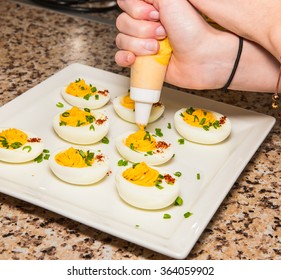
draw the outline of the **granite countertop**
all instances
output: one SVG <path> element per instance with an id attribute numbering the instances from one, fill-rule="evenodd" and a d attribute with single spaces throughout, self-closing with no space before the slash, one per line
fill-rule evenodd
<path id="1" fill-rule="evenodd" d="M 117 66 L 114 61 L 115 47 L 114 39 L 117 32 L 114 25 L 87 19 L 14 2 L 0 0 L 0 105 L 3 105 L 72 63 L 77 62 L 128 76 L 128 70 Z M 281 259 L 281 183 L 281 160 L 280 121 L 278 120 L 274 127 L 241 174 L 186 259 Z M 170 259 L 165 256 L 100 231 L 34 205 L 0 193 L 0 259 L 77 259 Z M 226 94 L 219 91 L 202 91 L 193 93 L 244 108 L 277 117 L 277 112 L 271 109 L 271 95 L 259 93 L 230 92 Z"/>

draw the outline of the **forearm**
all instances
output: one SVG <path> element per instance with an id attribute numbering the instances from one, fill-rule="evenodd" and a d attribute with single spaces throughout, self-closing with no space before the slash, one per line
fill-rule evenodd
<path id="1" fill-rule="evenodd" d="M 241 36 L 257 43 L 266 49 L 281 62 L 281 5 L 280 0 L 258 0 L 260 1 L 252 0 L 211 0 L 207 1 L 203 0 L 189 0 L 190 3 L 200 11 L 227 29 Z"/>
<path id="2" fill-rule="evenodd" d="M 277 60 L 268 52 L 264 49 L 258 45 L 250 41 L 244 40 L 244 45 L 238 68 L 233 80 L 229 87 L 229 89 L 241 90 L 246 91 L 269 92 L 274 92 L 275 90 L 279 72 L 279 64 Z"/>

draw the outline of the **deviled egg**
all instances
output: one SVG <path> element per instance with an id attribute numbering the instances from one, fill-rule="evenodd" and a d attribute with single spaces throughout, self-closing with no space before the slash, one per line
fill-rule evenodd
<path id="1" fill-rule="evenodd" d="M 97 109 L 103 107 L 110 99 L 110 95 L 108 89 L 98 89 L 98 87 L 91 84 L 87 84 L 84 79 L 77 79 L 76 81 L 72 82 L 66 87 L 63 88 L 61 92 L 62 96 L 70 105 L 75 106 L 82 108 Z"/>
<path id="2" fill-rule="evenodd" d="M 135 104 L 134 100 L 131 99 L 129 94 L 125 95 L 119 96 L 113 99 L 113 107 L 115 111 L 120 117 L 126 121 L 133 123 L 135 123 Z M 160 102 L 158 102 L 153 104 L 148 122 L 150 123 L 155 121 L 161 117 L 165 109 L 165 106 Z"/>
<path id="3" fill-rule="evenodd" d="M 179 134 L 186 139 L 190 141 L 195 142 L 202 144 L 215 144 L 220 142 L 226 139 L 230 135 L 231 131 L 231 124 L 229 119 L 225 116 L 217 112 L 198 108 L 188 107 L 190 108 L 183 108 L 177 111 L 174 116 L 174 121 L 175 127 Z"/>
<path id="4" fill-rule="evenodd" d="M 152 168 L 142 161 L 141 163 L 135 163 L 132 167 L 119 171 L 116 175 L 116 187 L 119 194 L 121 198 L 129 204 L 135 207 L 150 210 L 154 210 L 163 208 L 168 206 L 175 202 L 176 198 L 179 196 L 180 190 L 179 183 L 174 176 L 168 173 L 161 173 L 157 170 Z"/>
<path id="5" fill-rule="evenodd" d="M 57 134 L 62 138 L 67 141 L 78 144 L 91 144 L 95 143 L 99 141 L 108 133 L 109 127 L 109 122 L 107 116 L 97 111 L 94 111 L 86 108 L 83 110 L 76 107 L 72 107 L 72 108 L 56 115 L 53 120 L 53 127 Z"/>
<path id="6" fill-rule="evenodd" d="M 58 151 L 52 153 L 49 159 L 49 164 L 51 169 L 55 175 L 59 178 L 64 181 L 72 184 L 83 185 L 87 185 L 95 183 L 103 179 L 109 170 L 109 163 L 107 158 L 102 152 L 93 150 L 85 149 L 77 149 L 73 147 L 56 150 Z"/>
<path id="7" fill-rule="evenodd" d="M 36 135 L 30 132 L 25 131 L 14 128 L 0 128 L 0 161 L 8 162 L 13 163 L 18 163 L 27 162 L 33 160 L 43 152 L 44 146 L 42 140 Z"/>
<path id="8" fill-rule="evenodd" d="M 150 165 L 160 165 L 170 160 L 174 156 L 174 151 L 170 143 L 168 143 L 160 137 L 156 135 L 151 134 L 150 132 L 140 128 L 137 132 L 131 131 L 125 133 L 116 138 L 115 144 L 118 151 L 126 160 L 136 163 L 137 162 L 145 162 Z"/>

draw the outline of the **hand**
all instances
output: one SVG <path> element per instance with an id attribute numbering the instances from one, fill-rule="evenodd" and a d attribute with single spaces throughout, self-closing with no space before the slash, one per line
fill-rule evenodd
<path id="1" fill-rule="evenodd" d="M 117 47 L 121 50 L 116 53 L 115 59 L 118 64 L 126 67 L 131 65 L 134 61 L 136 55 L 143 55 L 156 53 L 158 49 L 157 39 L 165 37 L 167 35 L 173 49 L 173 53 L 167 71 L 166 78 L 166 82 L 185 88 L 200 89 L 213 89 L 222 87 L 227 80 L 231 71 L 236 56 L 238 45 L 238 38 L 233 34 L 217 30 L 208 25 L 201 16 L 187 0 L 119 0 L 118 4 L 124 12 L 118 18 L 116 24 L 120 32 L 116 38 Z"/>

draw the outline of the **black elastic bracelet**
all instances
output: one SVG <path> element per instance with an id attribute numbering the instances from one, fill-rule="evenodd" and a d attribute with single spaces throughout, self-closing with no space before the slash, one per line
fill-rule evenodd
<path id="1" fill-rule="evenodd" d="M 235 62 L 230 76 L 227 82 L 224 87 L 221 88 L 222 90 L 226 92 L 228 88 L 232 81 L 237 69 L 240 59 L 243 47 L 243 37 L 242 39 L 239 35 L 239 46 L 237 56 L 235 60 Z"/>

